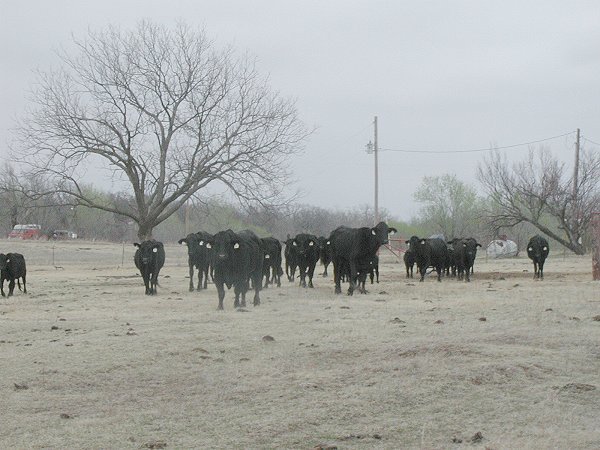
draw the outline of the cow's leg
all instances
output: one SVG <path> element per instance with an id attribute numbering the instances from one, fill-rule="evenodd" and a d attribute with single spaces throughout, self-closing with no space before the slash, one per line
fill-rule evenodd
<path id="1" fill-rule="evenodd" d="M 236 308 L 240 307 L 239 297 L 240 295 L 240 290 L 237 283 L 234 286 L 234 293 L 235 297 L 234 302 L 234 308 Z"/>
<path id="2" fill-rule="evenodd" d="M 334 275 L 335 291 L 334 289 L 335 294 L 340 294 L 341 292 L 340 268 L 340 263 L 339 258 L 337 261 L 333 261 L 333 271 Z"/>
<path id="3" fill-rule="evenodd" d="M 310 288 L 314 288 L 313 281 L 314 272 L 316 267 L 316 262 L 315 262 L 308 267 L 308 275 L 309 279 L 308 286 Z"/>
<path id="4" fill-rule="evenodd" d="M 14 279 L 10 279 L 9 284 L 9 290 L 8 297 L 12 296 L 14 291 L 15 283 L 15 279 L 13 278 Z"/>
<path id="5" fill-rule="evenodd" d="M 157 294 L 158 278 L 158 272 L 156 272 L 152 274 L 152 279 L 151 277 L 152 283 L 152 294 L 155 295 Z"/>
<path id="6" fill-rule="evenodd" d="M 189 290 L 191 293 L 194 289 L 194 283 L 193 279 L 194 271 L 194 265 L 191 263 L 189 263 Z"/>
<path id="7" fill-rule="evenodd" d="M 198 279 L 196 290 L 201 290 L 203 285 L 203 276 L 204 274 L 202 269 L 199 264 L 197 267 L 197 271 Z"/>
<path id="8" fill-rule="evenodd" d="M 257 306 L 260 305 L 260 298 L 259 293 L 260 289 L 260 285 L 259 283 L 255 283 L 255 290 L 254 288 L 255 293 L 253 301 L 253 306 Z"/>
<path id="9" fill-rule="evenodd" d="M 422 265 L 420 266 L 419 267 L 419 271 L 421 276 L 420 277 L 420 282 L 423 282 L 424 280 L 425 272 L 426 274 L 427 265 Z"/>
<path id="10" fill-rule="evenodd" d="M 223 304 L 223 302 L 225 294 L 224 286 L 223 282 L 215 282 L 218 294 L 218 310 L 222 310 L 224 309 Z"/>
<path id="11" fill-rule="evenodd" d="M 26 293 L 27 293 L 26 284 L 26 274 L 23 274 L 22 278 L 23 280 L 23 292 Z"/>
<path id="12" fill-rule="evenodd" d="M 300 281 L 299 286 L 302 287 L 306 288 L 306 266 L 303 264 L 299 266 L 300 277 Z"/>
<path id="13" fill-rule="evenodd" d="M 539 269 L 539 277 L 542 281 L 543 279 L 543 272 L 544 260 L 540 261 L 538 265 Z"/>
<path id="14" fill-rule="evenodd" d="M 534 267 L 534 279 L 537 279 L 538 277 L 538 266 L 536 261 L 534 259 L 533 263 Z"/>
<path id="15" fill-rule="evenodd" d="M 207 285 L 209 273 L 209 269 L 208 266 L 207 266 L 202 269 L 204 273 L 204 277 L 203 288 L 206 289 L 207 289 Z"/>
<path id="16" fill-rule="evenodd" d="M 1 277 L 0 284 L 0 292 L 3 298 L 4 296 L 5 298 L 5 293 L 3 288 L 4 284 L 4 280 L 6 279 L 2 278 Z"/>
<path id="17" fill-rule="evenodd" d="M 357 269 L 354 260 L 350 260 L 349 263 L 349 286 L 348 290 L 347 295 L 352 296 L 355 289 L 355 281 L 357 277 Z"/>
<path id="18" fill-rule="evenodd" d="M 146 272 L 143 276 L 144 280 L 145 290 L 145 294 L 147 295 L 151 295 L 151 292 L 149 274 L 147 273 Z"/>

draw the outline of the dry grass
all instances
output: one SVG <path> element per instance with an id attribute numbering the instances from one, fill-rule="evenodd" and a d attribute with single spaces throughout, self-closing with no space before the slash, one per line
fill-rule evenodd
<path id="1" fill-rule="evenodd" d="M 188 293 L 186 248 L 167 245 L 167 264 L 160 277 L 159 296 L 147 298 L 132 261 L 134 246 L 84 242 L 47 243 L 2 241 L 3 251 L 19 251 L 27 257 L 29 274 L 29 294 L 0 299 L 0 342 L 2 417 L 0 424 L 0 448 L 173 448 L 312 448 L 320 444 L 348 448 L 600 448 L 600 322 L 592 319 L 600 313 L 599 284 L 592 281 L 590 258 L 550 256 L 544 282 L 533 281 L 529 260 L 478 261 L 472 283 L 405 280 L 404 267 L 383 256 L 381 282 L 367 295 L 335 296 L 331 279 L 316 279 L 314 291 L 286 284 L 261 292 L 262 306 L 242 312 L 233 310 L 233 292 L 227 292 L 224 312 L 217 312 L 216 289 Z"/>

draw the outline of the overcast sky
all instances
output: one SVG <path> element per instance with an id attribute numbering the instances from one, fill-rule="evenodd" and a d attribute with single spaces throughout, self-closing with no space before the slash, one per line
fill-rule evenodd
<path id="1" fill-rule="evenodd" d="M 57 62 L 53 50 L 70 44 L 71 33 L 82 37 L 89 27 L 96 29 L 112 24 L 130 28 L 143 18 L 170 26 L 180 19 L 195 27 L 203 27 L 219 45 L 230 45 L 257 58 L 259 71 L 270 76 L 272 87 L 286 97 L 295 98 L 302 120 L 317 131 L 307 140 L 305 153 L 293 161 L 294 172 L 305 195 L 301 202 L 324 207 L 344 209 L 373 202 L 373 156 L 365 153 L 365 146 L 373 137 L 373 117 L 378 116 L 380 149 L 429 151 L 466 150 L 511 145 L 561 135 L 581 127 L 584 147 L 600 149 L 588 140 L 600 142 L 600 3 L 596 1 L 293 1 L 273 0 L 251 1 L 105 0 L 94 2 L 79 0 L 8 0 L 0 2 L 0 145 L 0 155 L 6 160 L 6 147 L 15 118 L 26 108 L 26 93 L 35 79 L 34 68 L 46 69 Z M 384 151 L 380 153 L 380 205 L 399 218 L 408 219 L 419 210 L 411 196 L 425 175 L 453 174 L 476 187 L 475 170 L 484 153 L 455 153 L 439 154 Z M 571 164 L 575 134 L 543 143 Z M 527 153 L 527 146 L 505 150 L 508 158 L 519 160 Z"/>

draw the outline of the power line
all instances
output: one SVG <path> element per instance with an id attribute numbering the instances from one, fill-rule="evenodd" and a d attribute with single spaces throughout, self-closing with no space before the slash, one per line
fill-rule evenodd
<path id="1" fill-rule="evenodd" d="M 568 136 L 574 133 L 576 133 L 573 131 L 567 133 L 555 136 L 533 141 L 516 144 L 505 146 L 489 148 L 484 148 L 465 150 L 419 150 L 397 149 L 380 148 L 379 151 L 411 153 L 438 154 L 467 153 L 482 152 L 513 148 L 523 146 L 534 144 Z"/>
<path id="2" fill-rule="evenodd" d="M 596 145 L 600 146 L 600 143 L 595 142 L 592 140 L 585 137 L 583 137 L 583 139 L 584 141 L 589 142 Z"/>

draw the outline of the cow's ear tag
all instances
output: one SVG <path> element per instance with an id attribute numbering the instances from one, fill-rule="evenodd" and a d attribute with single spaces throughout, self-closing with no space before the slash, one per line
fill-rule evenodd
<path id="1" fill-rule="evenodd" d="M 268 254 L 266 254 L 264 258 L 266 259 L 270 259 L 270 255 Z"/>
<path id="2" fill-rule="evenodd" d="M 235 249 L 239 249 L 240 246 L 239 243 L 235 243 L 233 247 Z"/>
<path id="3" fill-rule="evenodd" d="M 6 262 L 9 263 L 10 261 L 10 259 L 7 259 Z"/>
<path id="4" fill-rule="evenodd" d="M 328 245 L 330 245 L 330 241 L 328 239 L 327 244 Z"/>
<path id="5" fill-rule="evenodd" d="M 466 243 L 463 243 L 463 247 L 467 248 L 465 247 L 467 246 Z"/>
<path id="6" fill-rule="evenodd" d="M 204 241 L 201 240 L 199 243 L 199 246 L 203 246 L 204 245 Z"/>
<path id="7" fill-rule="evenodd" d="M 206 248 L 211 249 L 212 247 L 210 243 L 207 243 L 206 246 Z"/>
<path id="8" fill-rule="evenodd" d="M 372 229 L 372 235 L 376 236 L 374 235 L 376 235 L 376 231 Z"/>
<path id="9" fill-rule="evenodd" d="M 544 245 L 543 250 L 546 251 L 547 249 L 546 245 L 545 247 Z"/>
<path id="10" fill-rule="evenodd" d="M 293 241 L 293 246 L 297 246 L 297 245 L 296 241 Z"/>
<path id="11" fill-rule="evenodd" d="M 529 246 L 528 251 L 533 251 L 533 249 L 534 248 L 530 247 Z"/>
<path id="12" fill-rule="evenodd" d="M 425 240 L 423 240 L 425 239 L 421 240 L 420 244 L 421 242 L 421 245 L 423 245 L 425 244 Z"/>
<path id="13" fill-rule="evenodd" d="M 310 247 L 314 246 L 314 242 L 310 241 L 312 242 L 309 242 L 309 246 L 312 246 Z"/>
<path id="14" fill-rule="evenodd" d="M 152 253 L 157 253 L 158 251 L 159 250 L 155 247 L 155 249 L 154 247 L 152 251 L 154 252 Z"/>

